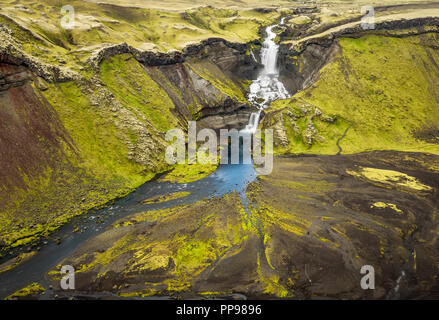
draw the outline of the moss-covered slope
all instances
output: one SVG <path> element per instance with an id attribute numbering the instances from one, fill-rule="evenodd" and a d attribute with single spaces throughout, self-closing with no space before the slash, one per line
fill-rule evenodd
<path id="1" fill-rule="evenodd" d="M 199 49 L 200 53 L 188 58 L 186 62 L 152 67 L 141 64 L 132 53 L 114 53 L 103 57 L 97 70 L 88 65 L 84 66 L 82 73 L 65 73 L 73 77 L 64 77 L 60 80 L 61 69 L 55 66 L 48 68 L 37 58 L 23 53 L 23 39 L 11 29 L 5 28 L 0 31 L 15 48 L 2 57 L 0 80 L 0 102 L 3 108 L 0 147 L 3 151 L 0 165 L 6 169 L 1 176 L 0 238 L 2 249 L 26 245 L 50 233 L 74 216 L 124 194 L 160 173 L 172 169 L 165 161 L 165 134 L 169 129 L 178 128 L 186 130 L 188 121 L 197 119 L 205 114 L 209 115 L 227 112 L 232 113 L 241 107 L 248 108 L 244 95 L 246 79 L 234 70 L 236 65 L 249 59 L 244 44 L 237 49 L 225 46 L 223 41 L 208 43 Z M 169 176 L 171 180 L 192 181 L 205 176 L 215 170 L 216 165 L 179 167 Z M 216 46 L 222 46 L 223 50 L 213 58 L 209 52 L 215 52 Z M 222 60 L 227 60 L 228 68 L 221 70 Z M 37 42 L 35 35 L 26 34 L 22 35 Z M 248 118 L 244 118 L 237 126 L 245 124 Z"/>
<path id="2" fill-rule="evenodd" d="M 37 237 L 46 235 L 61 225 L 71 217 L 91 207 L 102 204 L 113 198 L 122 195 L 150 179 L 157 173 L 167 168 L 166 163 L 163 165 L 161 157 L 164 152 L 164 144 L 159 131 L 138 115 L 121 105 L 107 93 L 101 91 L 103 100 L 98 103 L 92 102 L 98 89 L 89 83 L 73 82 L 50 84 L 28 72 L 28 78 L 24 80 L 24 84 L 15 82 L 13 88 L 0 93 L 4 123 L 1 132 L 2 137 L 1 145 L 5 152 L 1 159 L 2 168 L 6 169 L 1 176 L 1 215 L 0 232 L 2 245 L 6 247 L 23 245 L 32 241 Z M 3 65 L 13 70 L 18 67 L 10 65 Z"/>
<path id="3" fill-rule="evenodd" d="M 423 35 L 400 37 L 389 37 L 373 35 L 363 36 L 357 39 L 349 38 L 341 38 L 338 43 L 340 47 L 339 53 L 320 72 L 318 80 L 308 88 L 296 94 L 290 101 L 276 101 L 263 123 L 264 127 L 272 127 L 276 130 L 277 152 L 282 153 L 312 153 L 335 154 L 341 150 L 346 153 L 385 149 L 439 153 L 439 118 L 438 113 L 439 71 L 438 64 L 439 60 L 438 33 L 428 33 Z M 299 57 L 296 63 L 303 63 Z"/>

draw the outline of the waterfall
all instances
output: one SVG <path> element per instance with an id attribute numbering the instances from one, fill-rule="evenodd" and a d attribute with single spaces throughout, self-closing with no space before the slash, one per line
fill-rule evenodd
<path id="1" fill-rule="evenodd" d="M 254 134 L 258 126 L 261 111 L 265 108 L 268 107 L 271 102 L 278 99 L 285 99 L 290 96 L 284 86 L 279 80 L 279 71 L 277 64 L 279 46 L 274 41 L 276 34 L 273 30 L 277 25 L 267 26 L 266 30 L 267 36 L 263 42 L 260 56 L 263 67 L 256 80 L 253 80 L 250 86 L 249 102 L 258 107 L 258 111 L 251 114 L 248 125 L 241 131 L 243 132 Z M 281 19 L 280 25 L 284 24 L 284 18 Z"/>
<path id="2" fill-rule="evenodd" d="M 253 134 L 254 134 L 258 126 L 260 114 L 260 111 L 256 112 L 253 112 L 250 117 L 249 122 L 245 129 L 241 131 L 246 132 Z"/>
<path id="3" fill-rule="evenodd" d="M 251 57 L 252 57 L 255 62 L 258 62 L 253 52 L 253 50 L 250 50 Z"/>

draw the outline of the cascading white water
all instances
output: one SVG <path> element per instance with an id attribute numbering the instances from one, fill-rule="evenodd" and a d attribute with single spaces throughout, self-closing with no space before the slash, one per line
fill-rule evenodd
<path id="1" fill-rule="evenodd" d="M 259 122 L 260 114 L 261 110 L 265 108 L 273 101 L 279 99 L 285 99 L 290 96 L 284 86 L 279 80 L 279 71 L 277 65 L 278 52 L 279 46 L 274 41 L 276 34 L 273 30 L 277 25 L 266 27 L 267 36 L 263 43 L 263 46 L 261 52 L 261 62 L 264 67 L 261 71 L 257 79 L 253 81 L 250 87 L 249 102 L 258 107 L 259 111 L 251 114 L 248 125 L 246 127 L 243 132 L 255 133 Z M 284 18 L 281 19 L 280 25 L 284 24 Z"/>
<path id="2" fill-rule="evenodd" d="M 252 57 L 255 62 L 257 62 L 257 60 L 252 50 L 250 50 L 251 57 Z"/>
<path id="3" fill-rule="evenodd" d="M 256 112 L 253 112 L 250 117 L 249 119 L 249 123 L 248 124 L 244 130 L 246 132 L 253 133 L 251 134 L 255 133 L 257 127 L 259 122 L 260 112 L 260 111 Z"/>

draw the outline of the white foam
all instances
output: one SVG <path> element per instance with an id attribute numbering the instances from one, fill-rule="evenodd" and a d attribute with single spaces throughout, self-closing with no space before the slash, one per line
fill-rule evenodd
<path id="1" fill-rule="evenodd" d="M 259 122 L 260 114 L 261 110 L 269 106 L 272 101 L 279 99 L 285 99 L 291 97 L 283 84 L 279 80 L 279 71 L 277 64 L 279 46 L 274 41 L 276 34 L 273 30 L 277 25 L 266 27 L 267 36 L 263 43 L 263 46 L 261 52 L 261 62 L 264 67 L 259 74 L 257 79 L 252 82 L 249 88 L 249 102 L 258 107 L 259 111 L 251 114 L 248 125 L 241 132 L 245 133 L 249 132 L 253 134 L 256 130 Z M 284 24 L 284 19 L 283 17 L 280 24 Z"/>

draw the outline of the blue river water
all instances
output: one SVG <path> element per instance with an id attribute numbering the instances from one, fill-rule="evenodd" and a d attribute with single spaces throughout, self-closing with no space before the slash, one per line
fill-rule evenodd
<path id="1" fill-rule="evenodd" d="M 256 174 L 253 164 L 244 164 L 242 160 L 242 148 L 240 148 L 240 162 L 236 164 L 220 164 L 215 172 L 203 179 L 189 183 L 181 183 L 161 182 L 154 180 L 146 183 L 125 197 L 113 202 L 103 209 L 93 210 L 86 214 L 74 218 L 46 239 L 33 247 L 39 246 L 40 250 L 30 259 L 11 270 L 0 274 L 0 298 L 4 298 L 33 282 L 38 282 L 44 285 L 48 285 L 47 273 L 64 259 L 69 256 L 82 244 L 106 230 L 119 219 L 133 214 L 150 210 L 169 208 L 174 206 L 191 204 L 210 197 L 221 197 L 234 191 L 241 195 L 241 199 L 245 201 L 245 194 L 247 185 L 256 179 Z M 145 200 L 175 192 L 191 192 L 188 196 L 160 203 L 142 204 Z M 75 232 L 75 228 L 79 228 L 80 232 Z"/>

